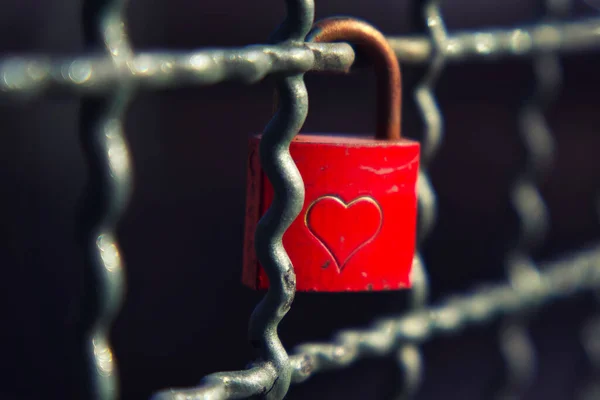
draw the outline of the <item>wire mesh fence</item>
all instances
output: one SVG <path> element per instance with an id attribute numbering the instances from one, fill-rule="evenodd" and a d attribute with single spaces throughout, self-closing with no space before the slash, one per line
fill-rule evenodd
<path id="1" fill-rule="evenodd" d="M 156 394 L 153 399 L 230 399 L 260 396 L 270 399 L 283 399 L 291 384 L 298 384 L 321 371 L 344 368 L 360 359 L 394 354 L 405 377 L 397 398 L 412 398 L 424 383 L 420 345 L 434 336 L 459 332 L 473 325 L 499 318 L 504 320 L 498 342 L 506 362 L 507 376 L 496 396 L 521 396 L 535 373 L 536 356 L 528 331 L 528 316 L 540 307 L 555 300 L 600 287 L 600 248 L 594 246 L 558 260 L 536 265 L 530 254 L 544 239 L 550 219 L 538 187 L 552 166 L 556 147 L 543 111 L 557 98 L 562 80 L 560 53 L 596 51 L 600 46 L 600 17 L 575 20 L 566 19 L 569 1 L 549 1 L 540 23 L 513 29 L 447 32 L 438 0 L 419 2 L 426 35 L 388 38 L 401 63 L 424 64 L 426 71 L 413 93 L 425 130 L 421 133 L 422 163 L 418 186 L 420 243 L 426 241 L 437 220 L 436 197 L 427 170 L 442 145 L 444 134 L 443 110 L 436 104 L 435 86 L 446 65 L 479 58 L 493 60 L 503 57 L 531 57 L 535 90 L 519 111 L 520 138 L 528 159 L 512 186 L 509 199 L 520 220 L 520 234 L 505 258 L 506 281 L 452 297 L 438 305 L 428 305 L 429 284 L 426 265 L 420 253 L 414 258 L 410 309 L 396 317 L 379 318 L 369 329 L 341 331 L 330 343 L 307 343 L 287 352 L 277 335 L 277 326 L 291 307 L 294 291 L 281 239 L 303 200 L 287 147 L 306 119 L 308 94 L 304 84 L 304 73 L 311 71 L 345 71 L 356 62 L 353 47 L 343 43 L 305 43 L 305 37 L 314 23 L 314 3 L 309 0 L 287 0 L 287 17 L 268 43 L 233 49 L 214 49 L 183 52 L 136 52 L 129 42 L 124 14 L 125 0 L 87 0 L 84 9 L 84 32 L 89 53 L 69 58 L 24 55 L 0 59 L 0 99 L 24 101 L 57 94 L 82 95 L 79 131 L 90 173 L 82 225 L 82 246 L 86 253 L 87 278 L 85 295 L 88 369 L 91 397 L 106 400 L 119 397 L 118 370 L 107 335 L 122 303 L 124 294 L 124 265 L 114 230 L 128 203 L 134 178 L 123 121 L 129 105 L 139 91 L 197 85 L 202 86 L 237 80 L 251 85 L 271 75 L 277 79 L 280 108 L 263 134 L 273 157 L 261 166 L 276 181 L 274 207 L 278 217 L 263 222 L 259 230 L 259 255 L 272 276 L 278 277 L 250 319 L 250 341 L 260 355 L 247 370 L 210 374 L 195 388 L 166 390 Z M 585 327 L 584 344 L 590 358 L 598 364 L 597 321 L 591 320 Z M 593 396 L 593 386 L 585 395 Z"/>

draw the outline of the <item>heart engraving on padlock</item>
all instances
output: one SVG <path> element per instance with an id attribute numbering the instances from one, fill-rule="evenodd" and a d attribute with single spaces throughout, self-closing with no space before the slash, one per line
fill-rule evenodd
<path id="1" fill-rule="evenodd" d="M 305 223 L 308 229 L 327 251 L 336 263 L 339 272 L 341 272 L 352 257 L 376 238 L 380 231 L 383 223 L 383 213 L 381 207 L 376 200 L 369 196 L 361 196 L 347 203 L 338 196 L 327 195 L 318 198 L 308 207 L 305 216 Z M 361 229 L 355 229 L 360 225 Z"/>

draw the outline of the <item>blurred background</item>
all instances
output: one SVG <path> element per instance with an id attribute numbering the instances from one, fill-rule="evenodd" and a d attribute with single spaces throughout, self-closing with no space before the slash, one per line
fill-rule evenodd
<path id="1" fill-rule="evenodd" d="M 192 386 L 210 372 L 243 368 L 253 358 L 247 340 L 247 322 L 252 309 L 262 296 L 240 285 L 247 135 L 261 131 L 272 116 L 272 82 L 268 79 L 259 85 L 223 84 L 217 86 L 140 93 L 129 110 L 126 126 L 134 162 L 135 191 L 118 233 L 127 269 L 127 299 L 111 334 L 122 379 L 122 399 L 146 399 L 153 391 L 172 386 Z M 6 101 L 0 104 L 0 179 L 2 191 L 0 314 L 1 371 L 0 396 L 7 399 L 81 399 L 81 358 L 75 342 L 81 310 L 83 255 L 76 245 L 76 212 L 87 174 L 78 138 L 79 98 L 53 97 L 19 104 Z M 431 166 L 431 177 L 439 199 L 439 221 L 424 248 L 433 302 L 481 283 L 507 279 L 503 269 L 504 257 L 518 229 L 517 217 L 509 202 L 509 188 L 526 159 L 517 131 L 517 111 L 533 86 L 531 60 L 525 58 L 448 64 L 435 90 L 445 119 L 445 142 Z M 549 260 L 596 242 L 600 235 L 595 199 L 599 186 L 600 112 L 600 54 L 589 53 L 563 56 L 563 91 L 546 116 L 557 144 L 555 166 L 540 189 L 551 213 L 551 231 L 534 259 Z M 130 36 L 137 50 L 237 46 L 264 42 L 286 14 L 283 1 L 187 0 L 131 0 L 128 11 Z M 503 366 L 497 343 L 498 323 L 469 329 L 458 336 L 434 339 L 424 347 L 425 381 L 418 399 L 487 399 L 501 376 Z M 594 312 L 595 304 L 587 294 L 544 308 L 531 320 L 532 334 L 539 358 L 535 380 L 525 399 L 570 399 L 589 374 L 579 337 L 582 322 Z M 81 0 L 3 0 L 0 15 L 0 51 L 3 56 L 24 53 L 69 55 L 82 53 Z M 408 292 L 356 294 L 298 294 L 293 307 L 281 325 L 280 334 L 287 349 L 304 341 L 325 340 L 341 328 L 365 326 L 376 317 L 402 312 L 407 306 Z M 374 125 L 374 80 L 369 71 L 362 71 L 347 77 L 306 74 L 311 108 L 303 132 L 372 132 Z M 290 390 L 289 399 L 387 399 L 396 391 L 401 375 L 393 358 L 363 361 L 350 368 L 320 375 Z M 515 26 L 541 20 L 540 0 L 447 0 L 441 8 L 449 31 Z M 406 0 L 316 0 L 317 19 L 341 13 L 366 19 L 390 36 L 424 32 L 417 3 Z M 423 67 L 403 65 L 404 135 L 418 138 L 423 127 L 412 96 L 413 87 L 423 73 Z M 599 15 L 589 2 L 573 0 L 572 18 Z"/>

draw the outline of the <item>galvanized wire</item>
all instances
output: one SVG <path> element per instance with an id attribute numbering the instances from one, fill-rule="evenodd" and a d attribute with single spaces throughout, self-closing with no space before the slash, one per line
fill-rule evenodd
<path id="1" fill-rule="evenodd" d="M 527 285 L 537 278 L 539 271 L 530 254 L 543 242 L 549 228 L 550 218 L 539 188 L 550 171 L 554 160 L 554 141 L 544 114 L 545 109 L 554 101 L 559 91 L 562 80 L 562 71 L 559 57 L 555 52 L 545 50 L 535 55 L 532 61 L 534 80 L 533 93 L 524 101 L 518 116 L 518 125 L 519 137 L 526 154 L 526 160 L 523 168 L 513 183 L 510 193 L 511 203 L 519 218 L 520 231 L 513 249 L 508 252 L 505 267 L 508 278 L 514 285 Z M 505 378 L 496 397 L 500 399 L 514 399 L 522 397 L 533 381 L 536 369 L 536 354 L 534 345 L 528 331 L 528 315 L 518 314 L 507 317 L 499 332 L 500 348 L 506 364 Z M 545 19 L 553 18 L 564 12 L 571 0 L 544 0 L 546 12 Z"/>
<path id="2" fill-rule="evenodd" d="M 86 41 L 93 51 L 86 56 L 59 58 L 26 55 L 0 59 L 0 98 L 34 98 L 53 93 L 84 94 L 81 114 L 82 140 L 91 171 L 87 194 L 84 245 L 86 250 L 85 343 L 89 361 L 90 397 L 109 400 L 118 397 L 117 367 L 107 337 L 113 319 L 120 306 L 123 288 L 123 265 L 115 235 L 115 227 L 128 202 L 131 189 L 130 155 L 123 132 L 123 116 L 135 89 L 155 89 L 194 85 L 210 85 L 227 81 L 256 82 L 271 74 L 278 74 L 280 110 L 267 127 L 261 143 L 261 163 L 275 189 L 275 201 L 257 228 L 257 253 L 271 280 L 270 290 L 251 316 L 249 338 L 261 357 L 245 371 L 215 373 L 204 378 L 198 388 L 157 392 L 154 399 L 234 399 L 260 395 L 270 399 L 282 399 L 291 382 L 298 383 L 321 371 L 344 367 L 364 357 L 396 354 L 407 372 L 405 395 L 415 393 L 422 378 L 418 345 L 438 334 L 454 333 L 473 324 L 487 322 L 497 316 L 521 313 L 555 299 L 585 290 L 600 290 L 600 246 L 584 251 L 564 260 L 541 266 L 541 273 L 533 267 L 527 254 L 546 229 L 547 216 L 536 186 L 551 160 L 551 139 L 541 113 L 542 99 L 559 86 L 560 74 L 556 75 L 556 53 L 600 48 L 600 17 L 564 23 L 540 23 L 527 27 L 446 34 L 436 0 L 426 1 L 424 9 L 430 36 L 394 37 L 389 39 L 402 63 L 429 63 L 428 71 L 414 94 L 425 124 L 422 171 L 419 178 L 420 244 L 435 222 L 435 194 L 425 171 L 440 146 L 442 135 L 442 117 L 432 91 L 445 63 L 471 59 L 491 60 L 499 57 L 534 55 L 542 69 L 536 69 L 537 95 L 521 112 L 521 134 L 530 162 L 524 175 L 514 183 L 513 204 L 522 221 L 522 240 L 509 263 L 526 274 L 511 274 L 509 282 L 452 298 L 437 307 L 427 306 L 427 278 L 420 254 L 415 259 L 413 309 L 399 317 L 379 320 L 371 329 L 342 331 L 331 343 L 301 345 L 290 358 L 277 335 L 277 325 L 290 308 L 295 290 L 294 271 L 280 242 L 284 232 L 300 210 L 303 199 L 303 183 L 288 152 L 289 143 L 303 124 L 308 104 L 302 73 L 312 70 L 348 70 L 355 58 L 350 45 L 303 43 L 314 18 L 312 0 L 288 0 L 288 17 L 273 39 L 278 44 L 249 46 L 241 49 L 217 49 L 188 52 L 133 53 L 128 42 L 123 17 L 124 0 L 86 0 L 84 22 Z M 588 344 L 590 358 L 597 359 L 598 349 Z M 528 375 L 531 368 L 526 366 L 513 374 Z"/>
<path id="3" fill-rule="evenodd" d="M 124 78 L 130 79 L 142 89 L 154 90 L 195 85 L 200 86 L 213 85 L 228 81 L 237 81 L 248 84 L 253 84 L 272 74 L 281 73 L 291 74 L 305 72 L 309 70 L 330 70 L 344 71 L 351 65 L 354 58 L 354 52 L 348 44 L 332 44 L 286 42 L 275 45 L 253 45 L 242 48 L 201 50 L 192 52 L 144 53 L 135 54 L 129 62 L 127 71 L 116 69 L 111 59 L 102 55 L 94 54 L 87 56 L 61 58 L 18 56 L 0 59 L 0 97 L 15 96 L 27 99 L 48 93 L 82 93 L 96 95 L 104 95 L 117 87 Z"/>
<path id="4" fill-rule="evenodd" d="M 82 230 L 83 248 L 85 252 L 85 290 L 83 302 L 85 306 L 83 315 L 84 353 L 87 359 L 88 399 L 109 400 L 118 398 L 118 372 L 112 349 L 109 342 L 109 334 L 113 319 L 121 306 L 124 289 L 124 279 L 123 264 L 115 232 L 116 226 L 129 200 L 131 191 L 131 168 L 130 155 L 123 130 L 123 119 L 128 103 L 132 96 L 132 84 L 126 79 L 128 73 L 120 73 L 123 78 L 113 92 L 103 99 L 83 98 L 81 110 L 81 141 L 89 166 L 89 178 L 84 205 L 84 214 Z M 128 41 L 123 20 L 124 1 L 87 0 L 84 6 L 84 25 L 86 44 L 94 48 L 104 48 L 111 60 L 115 69 L 121 71 L 127 68 L 132 53 Z"/>
<path id="5" fill-rule="evenodd" d="M 255 234 L 255 248 L 258 260 L 268 276 L 270 282 L 268 292 L 252 313 L 249 326 L 249 338 L 253 348 L 259 352 L 259 357 L 250 370 L 209 375 L 202 381 L 200 389 L 186 390 L 172 390 L 156 394 L 155 399 L 200 398 L 204 399 L 235 398 L 258 396 L 271 400 L 280 400 L 285 396 L 291 383 L 292 369 L 288 355 L 278 336 L 277 327 L 291 307 L 296 289 L 296 280 L 293 266 L 282 244 L 283 235 L 302 209 L 305 194 L 303 180 L 289 152 L 290 143 L 302 127 L 308 112 L 308 96 L 304 81 L 304 74 L 292 72 L 278 78 L 277 84 L 279 110 L 266 127 L 260 142 L 259 153 L 261 166 L 273 187 L 274 193 L 272 204 L 258 223 Z M 284 22 L 272 36 L 273 42 L 284 42 L 290 45 L 302 46 L 313 24 L 314 16 L 314 4 L 312 0 L 287 0 L 287 16 Z M 309 58 L 307 65 L 315 63 Z"/>
<path id="6" fill-rule="evenodd" d="M 597 290 L 600 286 L 600 244 L 554 262 L 543 264 L 538 279 L 532 281 L 526 286 L 507 283 L 485 286 L 466 294 L 453 296 L 437 306 L 428 306 L 395 318 L 387 318 L 376 321 L 369 330 L 346 330 L 339 333 L 331 343 L 313 343 L 301 345 L 296 348 L 291 360 L 294 370 L 292 379 L 294 383 L 302 382 L 319 372 L 346 367 L 363 358 L 384 356 L 410 343 L 420 344 L 442 334 L 455 334 L 472 325 L 487 323 L 498 317 L 540 307 L 558 299 L 572 296 L 587 290 Z"/>
<path id="7" fill-rule="evenodd" d="M 542 22 L 510 29 L 491 29 L 474 32 L 470 31 L 453 33 L 448 36 L 446 58 L 447 62 L 455 62 L 483 60 L 494 61 L 500 58 L 513 57 L 527 57 L 535 54 L 547 52 L 566 53 L 588 51 L 600 48 L 600 31 L 598 30 L 599 18 L 595 17 L 571 22 Z M 434 45 L 429 37 L 390 37 L 389 39 L 400 60 L 410 63 L 417 63 L 430 62 L 435 53 Z"/>
<path id="8" fill-rule="evenodd" d="M 308 112 L 308 96 L 302 73 L 280 77 L 277 82 L 277 91 L 279 102 L 279 110 L 264 130 L 259 147 L 259 152 L 261 167 L 272 185 L 274 192 L 272 204 L 258 223 L 255 234 L 255 248 L 258 260 L 264 269 L 269 279 L 269 288 L 267 294 L 257 306 L 252 314 L 249 327 L 250 341 L 254 348 L 260 351 L 259 363 L 268 363 L 276 373 L 276 379 L 263 395 L 266 399 L 279 400 L 286 396 L 291 380 L 292 370 L 287 353 L 278 336 L 277 329 L 280 322 L 291 307 L 296 289 L 296 280 L 293 266 L 282 244 L 282 239 L 285 232 L 299 214 L 303 206 L 305 193 L 303 180 L 289 152 L 290 143 L 300 130 L 304 123 Z M 275 42 L 303 43 L 313 24 L 314 18 L 314 4 L 312 0 L 287 0 L 287 18 L 272 37 Z"/>
<path id="9" fill-rule="evenodd" d="M 468 293 L 451 297 L 437 306 L 427 306 L 419 310 L 407 313 L 396 318 L 386 318 L 376 321 L 370 328 L 361 330 L 345 330 L 336 335 L 333 341 L 325 343 L 308 343 L 296 347 L 290 359 L 292 370 L 292 383 L 298 384 L 321 372 L 344 368 L 364 358 L 386 356 L 409 344 L 421 344 L 443 334 L 457 334 L 468 327 L 489 322 L 496 318 L 543 306 L 562 298 L 567 298 L 586 291 L 600 289 L 600 244 L 548 263 L 541 264 L 538 279 L 534 280 L 527 286 L 516 286 L 509 283 L 483 286 Z M 200 387 L 192 389 L 168 390 L 158 393 L 152 399 L 171 400 L 215 400 L 238 399 L 261 393 L 260 389 L 272 384 L 274 371 L 267 365 L 256 366 L 229 378 L 229 373 L 215 374 L 204 380 Z"/>
<path id="10" fill-rule="evenodd" d="M 187 52 L 144 52 L 133 54 L 126 69 L 116 68 L 110 55 L 95 52 L 84 56 L 68 57 L 57 57 L 22 55 L 0 58 L 0 98 L 6 97 L 30 99 L 50 93 L 79 93 L 104 95 L 116 89 L 124 79 L 132 80 L 142 89 L 170 88 L 193 85 L 212 85 L 227 81 L 240 81 L 246 83 L 255 83 L 268 75 L 281 72 L 300 73 L 310 70 L 345 71 L 351 66 L 354 55 L 352 48 L 346 44 L 298 43 L 287 42 L 276 45 L 253 45 L 242 48 L 202 50 Z M 497 29 L 457 33 L 448 35 L 445 56 L 446 62 L 459 62 L 467 59 L 480 60 L 494 60 L 500 57 L 525 56 L 542 52 L 567 52 L 600 49 L 600 18 L 590 18 L 573 22 L 555 23 L 543 23 L 512 29 Z M 430 37 L 422 36 L 387 37 L 402 63 L 430 63 L 436 54 L 435 45 Z"/>
<path id="11" fill-rule="evenodd" d="M 418 190 L 419 218 L 417 252 L 411 273 L 412 284 L 411 303 L 411 310 L 420 310 L 426 305 L 429 289 L 429 285 L 426 266 L 419 248 L 426 239 L 434 226 L 437 212 L 435 191 L 430 182 L 427 169 L 441 145 L 443 133 L 443 118 L 434 94 L 434 87 L 445 65 L 445 57 L 447 46 L 447 35 L 440 9 L 441 0 L 433 0 L 423 1 L 419 0 L 422 10 L 421 14 L 431 38 L 433 46 L 433 55 L 428 68 L 420 83 L 415 88 L 414 96 L 424 127 L 423 134 L 421 138 L 421 160 L 418 181 Z M 410 399 L 416 395 L 423 380 L 423 363 L 422 356 L 417 345 L 409 344 L 400 349 L 397 354 L 399 364 L 404 373 L 403 385 L 397 399 Z"/>

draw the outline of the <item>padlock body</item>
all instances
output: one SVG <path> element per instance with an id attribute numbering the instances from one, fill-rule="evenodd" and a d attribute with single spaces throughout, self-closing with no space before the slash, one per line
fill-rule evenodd
<path id="1" fill-rule="evenodd" d="M 410 275 L 415 249 L 417 213 L 417 195 L 416 191 L 420 151 L 418 142 L 408 140 L 392 141 L 325 135 L 298 135 L 290 144 L 290 153 L 304 181 L 305 199 L 301 212 L 283 236 L 283 244 L 295 270 L 297 291 L 310 291 L 327 292 L 396 290 L 411 287 Z M 252 136 L 249 144 L 243 276 L 243 284 L 255 289 L 267 289 L 269 284 L 268 278 L 257 259 L 254 247 L 254 235 L 257 223 L 273 202 L 274 191 L 259 163 L 259 148 L 260 136 Z"/>

